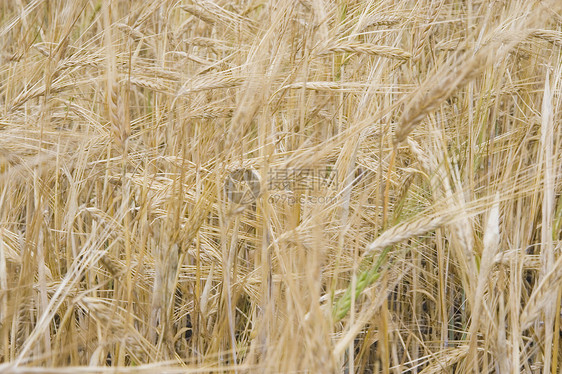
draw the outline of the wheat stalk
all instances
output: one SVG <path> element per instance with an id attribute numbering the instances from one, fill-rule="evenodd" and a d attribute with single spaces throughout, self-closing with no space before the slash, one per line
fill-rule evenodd
<path id="1" fill-rule="evenodd" d="M 398 24 L 403 21 L 403 17 L 390 15 L 386 16 L 382 16 L 376 15 L 378 16 L 372 16 L 364 21 L 360 29 L 362 31 L 370 27 L 387 26 L 393 26 Z"/>
<path id="2" fill-rule="evenodd" d="M 492 61 L 495 61 L 504 57 L 510 49 L 514 47 L 516 43 L 512 42 L 507 44 L 500 48 L 504 43 L 512 39 L 512 34 L 504 34 L 500 40 L 493 42 L 482 48 L 473 56 L 467 53 L 451 68 L 444 72 L 440 71 L 426 81 L 423 88 L 414 93 L 405 108 L 395 134 L 395 142 L 399 143 L 403 142 L 413 129 L 430 113 L 434 110 L 460 87 L 465 85 L 479 75 L 482 70 Z M 490 56 L 494 52 L 494 59 Z"/>
<path id="3" fill-rule="evenodd" d="M 528 18 L 525 23 L 522 23 L 518 30 L 502 31 L 496 32 L 489 40 L 487 44 L 474 53 L 470 51 L 465 52 L 452 66 L 442 71 L 438 71 L 434 75 L 427 79 L 422 88 L 414 93 L 405 108 L 395 135 L 395 143 L 402 143 L 409 134 L 429 113 L 433 111 L 459 88 L 476 78 L 489 64 L 503 60 L 513 48 L 532 33 L 531 27 L 540 20 L 542 12 L 549 5 L 554 6 L 556 2 L 552 1 L 541 5 L 540 10 L 535 10 Z M 554 8 L 559 8 L 561 4 L 557 4 Z"/>
<path id="4" fill-rule="evenodd" d="M 422 31 L 414 49 L 413 58 L 414 61 L 418 61 L 423 52 L 423 50 L 426 46 L 426 43 L 430 35 L 433 28 L 433 24 L 437 18 L 440 10 L 443 4 L 443 0 L 440 0 L 437 5 L 437 1 L 431 1 L 430 13 L 425 26 Z"/>
<path id="5" fill-rule="evenodd" d="M 130 77 L 130 80 L 129 78 L 130 83 L 135 85 L 139 87 L 147 88 L 151 90 L 164 93 L 168 93 L 170 90 L 167 86 L 160 82 L 140 77 Z"/>
<path id="6" fill-rule="evenodd" d="M 550 30 L 538 29 L 540 30 L 536 30 L 532 31 L 530 36 L 540 39 L 545 40 L 559 47 L 562 47 L 562 32 L 558 31 Z"/>
<path id="7" fill-rule="evenodd" d="M 422 235 L 438 228 L 445 224 L 450 218 L 446 216 L 439 216 L 437 217 L 422 217 L 416 220 L 398 225 L 391 228 L 382 233 L 379 237 L 368 245 L 365 250 L 365 255 L 370 255 L 383 248 L 394 245 L 412 237 Z"/>
<path id="8" fill-rule="evenodd" d="M 116 83 L 110 84 L 109 106 L 111 129 L 114 139 L 119 147 L 124 148 L 127 140 L 130 134 L 130 125 L 126 118 L 124 106 L 116 84 Z"/>
<path id="9" fill-rule="evenodd" d="M 190 5 L 183 5 L 182 4 L 181 9 L 187 12 L 188 12 L 201 20 L 212 25 L 213 24 L 215 23 L 215 19 L 209 15 L 209 14 L 198 7 Z"/>
<path id="10" fill-rule="evenodd" d="M 334 45 L 328 47 L 318 53 L 319 56 L 337 53 L 354 53 L 365 54 L 375 56 L 379 56 L 394 59 L 403 60 L 407 60 L 411 58 L 411 54 L 399 48 L 395 47 L 363 43 L 342 43 Z"/>
<path id="11" fill-rule="evenodd" d="M 469 350 L 468 346 L 462 346 L 455 348 L 451 349 L 444 352 L 440 352 L 433 362 L 431 363 L 420 372 L 423 374 L 432 374 L 441 373 L 457 363 L 461 360 L 467 355 Z"/>
<path id="12" fill-rule="evenodd" d="M 533 291 L 520 317 L 521 329 L 528 329 L 540 316 L 540 314 L 552 300 L 552 293 L 558 288 L 562 278 L 562 257 L 561 255 L 552 266 L 551 270 L 547 273 Z"/>
<path id="13" fill-rule="evenodd" d="M 220 89 L 236 87 L 242 83 L 244 79 L 235 77 L 228 75 L 222 76 L 206 76 L 194 79 L 185 83 L 182 87 L 178 90 L 177 95 L 179 97 L 193 93 L 198 92 L 215 89 Z"/>

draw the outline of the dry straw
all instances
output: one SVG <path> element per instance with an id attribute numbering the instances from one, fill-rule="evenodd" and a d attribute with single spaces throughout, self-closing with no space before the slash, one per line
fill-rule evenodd
<path id="1" fill-rule="evenodd" d="M 27 2 L 0 2 L 0 322 L 0 372 L 175 372 L 447 373 L 560 371 L 561 282 L 560 231 L 562 224 L 561 136 L 560 0 L 517 0 L 454 2 L 437 0 L 321 1 L 248 0 L 241 2 L 210 0 L 97 2 L 31 0 Z M 259 191 L 244 202 L 239 198 L 246 187 Z M 246 177 L 233 184 L 228 178 L 237 172 Z"/>
<path id="2" fill-rule="evenodd" d="M 528 328 L 537 321 L 541 314 L 552 300 L 552 293 L 558 289 L 562 278 L 562 257 L 559 257 L 557 261 L 552 266 L 552 270 L 544 276 L 540 283 L 535 287 L 526 305 L 521 314 L 520 320 L 522 329 Z"/>
<path id="3" fill-rule="evenodd" d="M 385 57 L 388 58 L 402 60 L 407 60 L 411 58 L 411 54 L 399 48 L 389 46 L 385 46 L 365 43 L 341 43 L 333 45 L 327 47 L 319 53 L 320 56 L 329 54 L 342 53 L 354 53 Z"/>
<path id="4" fill-rule="evenodd" d="M 404 109 L 395 137 L 395 143 L 402 143 L 410 133 L 427 115 L 435 110 L 458 89 L 464 86 L 482 73 L 492 63 L 497 64 L 507 57 L 510 51 L 533 32 L 530 28 L 536 24 L 545 21 L 542 14 L 551 4 L 555 10 L 560 8 L 560 4 L 554 1 L 550 1 L 543 4 L 529 14 L 524 15 L 525 21 L 520 24 L 518 28 L 506 31 L 501 29 L 490 36 L 487 43 L 481 47 L 477 51 L 467 50 L 453 62 L 444 69 L 436 72 L 433 76 L 426 80 L 422 87 L 413 93 L 409 102 Z"/>

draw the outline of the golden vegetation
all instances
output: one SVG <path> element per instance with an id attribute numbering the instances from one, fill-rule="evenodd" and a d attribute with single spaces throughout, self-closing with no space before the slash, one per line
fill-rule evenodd
<path id="1" fill-rule="evenodd" d="M 558 0 L 395 0 L 370 1 L 284 0 L 28 1 L 2 1 L 0 12 L 0 370 L 13 373 L 34 372 L 152 372 L 469 373 L 560 372 L 562 272 L 562 129 L 561 125 L 562 3 Z"/>

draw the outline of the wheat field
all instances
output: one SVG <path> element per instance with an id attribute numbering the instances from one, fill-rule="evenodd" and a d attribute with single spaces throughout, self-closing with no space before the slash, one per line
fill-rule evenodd
<path id="1" fill-rule="evenodd" d="M 0 5 L 0 372 L 10 373 L 562 373 L 561 313 L 562 281 L 562 1 L 555 0 L 3 0 Z"/>

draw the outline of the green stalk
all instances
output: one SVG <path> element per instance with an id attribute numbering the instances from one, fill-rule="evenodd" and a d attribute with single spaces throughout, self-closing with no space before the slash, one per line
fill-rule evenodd
<path id="1" fill-rule="evenodd" d="M 372 267 L 359 275 L 354 289 L 353 290 L 351 283 L 345 292 L 335 304 L 333 311 L 334 320 L 337 322 L 345 317 L 351 308 L 352 294 L 354 293 L 355 300 L 357 300 L 362 292 L 369 286 L 373 284 L 381 275 L 380 269 L 392 247 L 390 246 L 384 249 L 381 253 Z"/>

